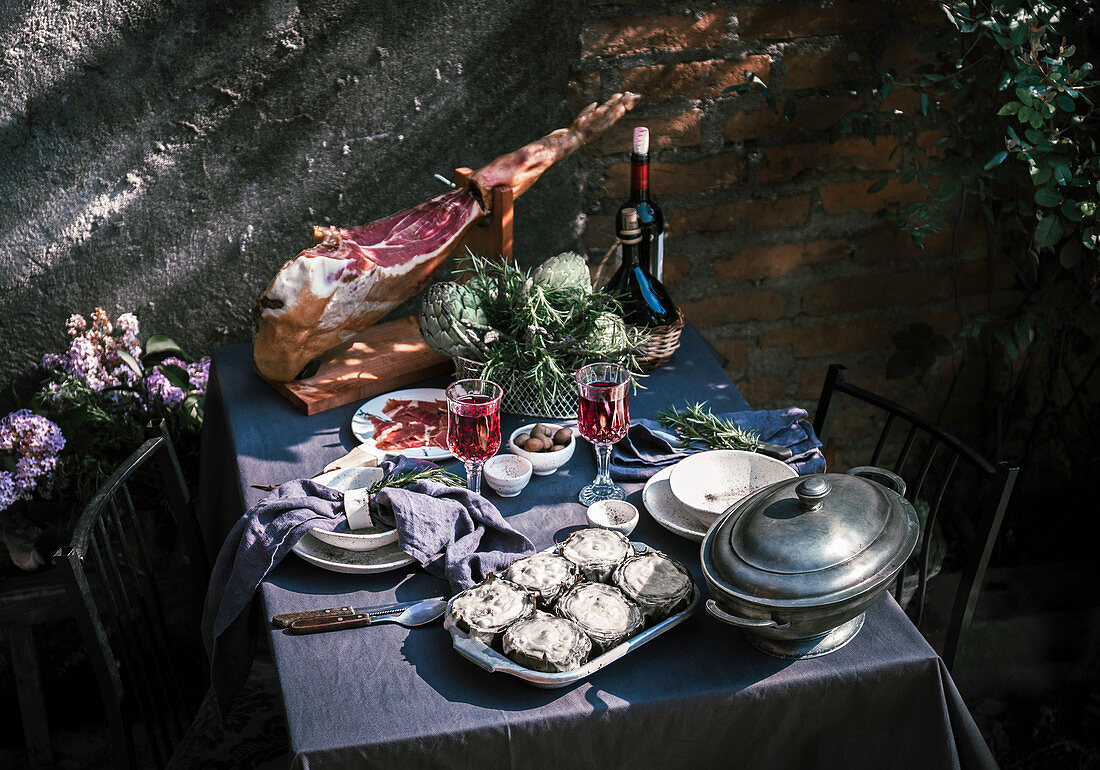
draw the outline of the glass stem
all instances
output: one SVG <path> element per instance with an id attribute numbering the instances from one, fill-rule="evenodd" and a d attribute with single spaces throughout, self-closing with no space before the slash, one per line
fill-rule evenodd
<path id="1" fill-rule="evenodd" d="M 482 463 L 474 461 L 466 461 L 465 465 L 467 477 L 467 486 L 468 490 L 476 494 L 480 494 L 480 490 L 482 473 Z"/>
<path id="2" fill-rule="evenodd" d="M 593 484 L 599 487 L 611 487 L 615 485 L 610 476 L 609 469 L 609 465 L 613 447 L 611 444 L 596 444 L 594 447 L 597 463 L 597 475 Z"/>

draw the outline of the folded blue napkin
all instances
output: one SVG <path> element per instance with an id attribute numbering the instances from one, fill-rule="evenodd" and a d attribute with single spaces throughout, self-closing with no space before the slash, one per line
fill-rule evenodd
<path id="1" fill-rule="evenodd" d="M 644 481 L 663 468 L 674 464 L 688 455 L 705 449 L 702 445 L 683 444 L 674 432 L 664 428 L 655 420 L 641 418 L 632 420 L 627 436 L 613 447 L 610 468 L 612 478 L 618 481 Z M 786 462 L 802 475 L 825 472 L 825 460 L 820 448 L 822 444 L 816 435 L 805 410 L 795 407 L 785 409 L 735 412 L 718 414 L 722 419 L 730 419 L 740 427 L 757 431 L 761 441 L 790 448 L 793 454 Z"/>
<path id="2" fill-rule="evenodd" d="M 343 493 L 307 479 L 284 483 L 240 518 L 228 534 L 213 567 L 202 619 L 203 638 L 211 663 L 211 677 L 214 694 L 222 713 L 248 677 L 255 641 L 255 629 L 249 628 L 253 614 L 247 610 L 261 582 L 307 532 L 315 528 L 334 529 L 344 516 Z M 420 562 L 428 572 L 447 579 L 455 591 L 468 587 L 520 556 L 535 551 L 530 541 L 511 527 L 491 503 L 463 488 L 455 488 L 429 481 L 418 481 L 406 488 L 385 488 L 372 498 L 372 519 L 397 527 L 400 547 Z M 434 466 L 426 461 L 401 458 L 381 464 L 387 476 Z"/>

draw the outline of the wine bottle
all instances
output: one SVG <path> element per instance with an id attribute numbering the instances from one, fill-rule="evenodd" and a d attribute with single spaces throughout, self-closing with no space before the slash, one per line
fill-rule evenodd
<path id="1" fill-rule="evenodd" d="M 657 327 L 674 323 L 678 316 L 677 310 L 664 286 L 652 276 L 640 258 L 640 246 L 644 241 L 637 211 L 627 206 L 622 213 L 623 224 L 618 234 L 622 247 L 623 262 L 608 284 L 609 291 L 619 297 L 623 304 L 624 319 L 629 325 L 645 327 Z"/>
<path id="2" fill-rule="evenodd" d="M 641 262 L 653 277 L 661 281 L 663 276 L 664 217 L 660 208 L 649 196 L 649 132 L 647 127 L 635 127 L 634 132 L 631 159 L 631 187 L 629 199 L 621 205 L 616 218 L 616 228 L 621 231 L 623 223 L 622 219 L 624 210 L 629 207 L 636 209 L 643 236 L 639 249 Z"/>

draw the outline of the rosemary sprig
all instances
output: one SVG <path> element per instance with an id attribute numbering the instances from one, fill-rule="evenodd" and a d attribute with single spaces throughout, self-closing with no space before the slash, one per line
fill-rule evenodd
<path id="1" fill-rule="evenodd" d="M 735 424 L 732 420 L 721 418 L 706 409 L 706 401 L 689 405 L 682 411 L 671 408 L 658 413 L 658 420 L 661 425 L 675 430 L 683 441 L 690 443 L 698 443 L 710 449 L 731 449 L 755 452 L 761 444 L 759 433 L 750 429 L 744 429 Z"/>
<path id="2" fill-rule="evenodd" d="M 460 487 L 465 485 L 465 480 L 454 474 L 442 468 L 429 468 L 421 470 L 406 472 L 386 477 L 372 485 L 368 490 L 368 494 L 373 495 L 385 487 L 406 487 L 417 481 L 427 480 L 454 487 Z"/>

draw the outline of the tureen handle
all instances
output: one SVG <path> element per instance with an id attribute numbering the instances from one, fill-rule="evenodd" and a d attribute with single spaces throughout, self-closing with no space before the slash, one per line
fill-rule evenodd
<path id="1" fill-rule="evenodd" d="M 773 619 L 758 620 L 743 618 L 732 615 L 721 609 L 714 599 L 708 599 L 706 603 L 706 608 L 708 612 L 718 619 L 733 626 L 741 627 L 758 628 L 767 627 L 779 629 L 785 629 L 789 627 L 789 622 L 780 623 Z"/>
<path id="2" fill-rule="evenodd" d="M 891 489 L 904 498 L 907 490 L 905 481 L 898 475 L 888 470 L 875 466 L 860 466 L 849 469 L 846 474 L 868 479 L 879 483 Z"/>

